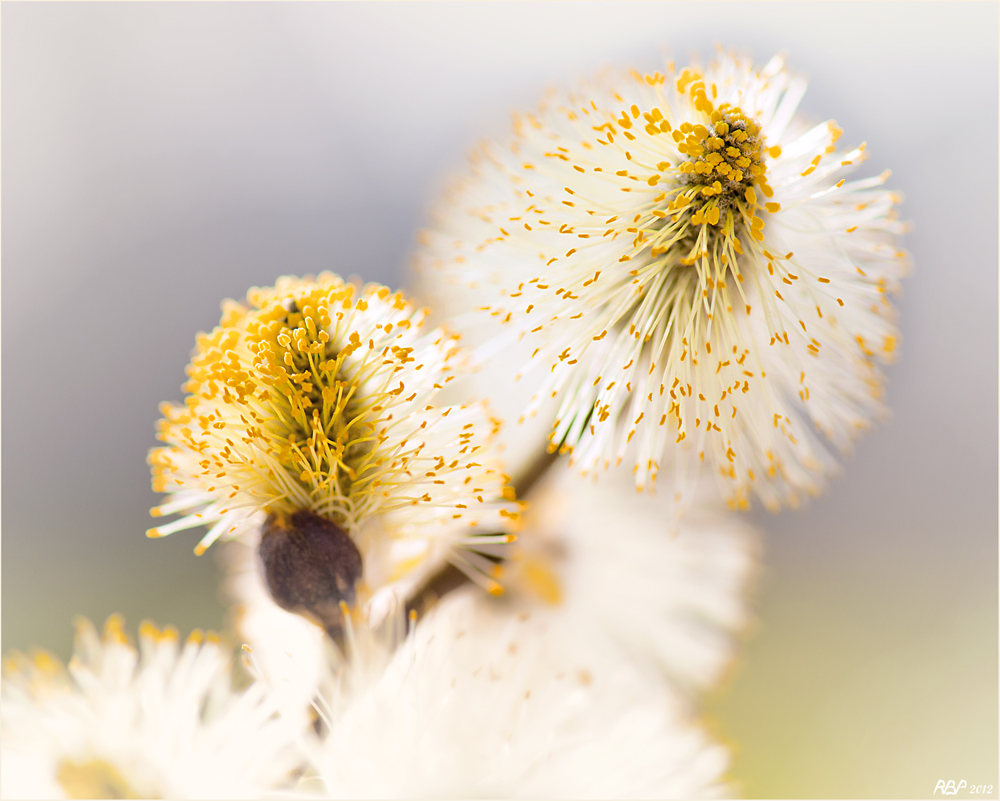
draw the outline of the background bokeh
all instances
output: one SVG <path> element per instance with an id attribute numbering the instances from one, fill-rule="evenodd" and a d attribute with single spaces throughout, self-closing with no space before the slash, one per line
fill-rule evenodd
<path id="1" fill-rule="evenodd" d="M 901 298 L 903 359 L 889 370 L 892 417 L 861 444 L 827 494 L 801 511 L 752 515 L 765 532 L 763 564 L 754 600 L 758 622 L 728 683 L 709 700 L 710 727 L 734 747 L 733 776 L 750 796 L 930 797 L 939 778 L 998 786 L 997 736 L 998 8 L 994 3 L 235 4 L 4 3 L 0 8 L 2 123 L 2 648 L 42 645 L 66 657 L 76 612 L 101 620 L 113 610 L 187 628 L 222 625 L 213 558 L 192 556 L 197 533 L 146 541 L 152 495 L 145 461 L 161 399 L 177 399 L 195 334 L 218 322 L 219 302 L 284 274 L 332 270 L 398 285 L 429 198 L 478 137 L 504 131 L 509 109 L 533 105 L 542 88 L 615 64 L 656 70 L 666 47 L 679 62 L 720 42 L 765 60 L 780 49 L 812 81 L 802 108 L 816 118 L 836 117 L 848 142 L 869 141 L 868 174 L 890 166 L 915 230 L 905 239 L 916 266 Z"/>

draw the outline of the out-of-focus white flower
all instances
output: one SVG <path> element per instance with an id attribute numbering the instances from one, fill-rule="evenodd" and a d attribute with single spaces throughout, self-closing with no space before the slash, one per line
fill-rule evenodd
<path id="1" fill-rule="evenodd" d="M 220 646 L 216 638 L 195 633 L 181 646 L 175 629 L 160 631 L 147 622 L 140 627 L 139 650 L 127 643 L 119 617 L 111 617 L 101 638 L 88 620 L 78 622 L 75 654 L 66 671 L 56 659 L 40 652 L 31 659 L 17 653 L 5 660 L 0 745 L 2 752 L 2 795 L 6 798 L 247 798 L 293 785 L 292 774 L 301 764 L 301 755 L 296 749 L 297 731 L 278 715 L 264 685 L 252 684 L 241 692 L 232 686 L 231 657 Z"/>
<path id="2" fill-rule="evenodd" d="M 627 472 L 613 469 L 599 483 L 558 466 L 532 496 L 523 531 L 512 553 L 504 581 L 510 593 L 525 592 L 559 605 L 561 614 L 579 621 L 593 639 L 607 638 L 630 659 L 649 662 L 665 672 L 675 687 L 697 691 L 714 685 L 734 656 L 734 638 L 751 620 L 745 597 L 756 566 L 757 532 L 740 516 L 727 509 L 706 480 L 697 483 L 681 505 L 662 495 L 637 494 Z"/>
<path id="3" fill-rule="evenodd" d="M 277 528 L 304 511 L 331 522 L 348 535 L 360 554 L 363 571 L 358 592 L 366 600 L 382 589 L 404 595 L 449 560 L 490 590 L 498 587 L 469 546 L 509 540 L 517 509 L 490 444 L 498 425 L 483 406 L 436 408 L 430 402 L 452 377 L 459 354 L 454 336 L 443 329 L 423 331 L 425 313 L 384 287 L 370 285 L 361 290 L 326 272 L 315 279 L 281 278 L 273 288 L 250 290 L 245 306 L 227 300 L 219 328 L 201 336 L 190 366 L 185 405 L 163 404 L 159 436 L 167 445 L 150 452 L 154 488 L 171 496 L 153 515 L 180 513 L 181 518 L 148 531 L 154 538 L 201 525 L 210 527 L 195 551 L 201 552 L 220 536 L 230 538 L 268 518 Z"/>
<path id="4" fill-rule="evenodd" d="M 726 791 L 721 779 L 728 755 L 691 722 L 686 704 L 659 676 L 628 660 L 551 607 L 495 599 L 466 589 L 454 592 L 433 609 L 389 661 L 367 659 L 341 669 L 338 692 L 327 702 L 328 735 L 312 757 L 324 795 L 331 797 L 535 797 L 599 798 L 620 797 L 690 798 L 718 796 Z"/>
<path id="5" fill-rule="evenodd" d="M 706 70 L 606 76 L 592 85 L 547 98 L 537 113 L 518 116 L 510 146 L 483 146 L 423 237 L 418 263 L 428 281 L 468 288 L 478 300 L 492 284 L 493 296 L 481 308 L 508 329 L 480 354 L 483 360 L 520 336 L 534 342 L 533 359 L 546 373 L 529 414 L 548 397 L 561 398 L 550 442 L 567 449 L 585 471 L 620 461 L 634 437 L 636 483 L 642 487 L 653 481 L 675 442 L 723 478 L 731 503 L 742 508 L 754 493 L 770 508 L 796 503 L 802 491 L 816 493 L 833 462 L 808 422 L 842 450 L 883 410 L 881 363 L 892 360 L 899 340 L 887 294 L 896 290 L 909 261 L 897 244 L 896 194 L 880 188 L 887 175 L 847 182 L 845 178 L 865 157 L 865 145 L 846 151 L 835 145 L 842 131 L 832 122 L 811 126 L 795 113 L 806 84 L 775 58 L 759 71 L 739 57 L 723 55 Z"/>

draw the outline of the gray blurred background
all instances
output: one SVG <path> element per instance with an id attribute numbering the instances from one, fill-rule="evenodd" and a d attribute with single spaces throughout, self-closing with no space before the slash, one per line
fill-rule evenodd
<path id="1" fill-rule="evenodd" d="M 144 617 L 185 628 L 222 626 L 213 556 L 194 557 L 195 532 L 147 541 L 152 494 L 145 462 L 161 400 L 177 399 L 195 334 L 218 323 L 220 301 L 284 274 L 332 270 L 398 285 L 418 226 L 444 172 L 459 165 L 475 138 L 504 131 L 509 109 L 533 105 L 543 88 L 613 64 L 657 69 L 664 46 L 681 63 L 696 49 L 708 56 L 716 40 L 765 60 L 781 49 L 811 81 L 803 108 L 815 118 L 836 117 L 849 143 L 869 141 L 868 175 L 890 166 L 915 230 L 905 239 L 916 263 L 902 297 L 903 360 L 890 369 L 892 418 L 863 442 L 825 496 L 802 511 L 752 517 L 766 531 L 763 566 L 754 601 L 759 621 L 727 686 L 709 699 L 710 728 L 736 751 L 732 775 L 750 796 L 930 796 L 938 779 L 997 785 L 997 441 L 998 6 L 994 3 L 478 4 L 2 3 L 2 124 L 2 648 L 41 646 L 69 655 L 72 615 L 123 612 L 133 627 Z"/>

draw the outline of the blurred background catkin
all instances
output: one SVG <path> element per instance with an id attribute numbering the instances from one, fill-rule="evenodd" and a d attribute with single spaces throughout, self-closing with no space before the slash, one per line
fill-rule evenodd
<path id="1" fill-rule="evenodd" d="M 398 286 L 430 198 L 478 137 L 505 134 L 509 110 L 533 106 L 544 88 L 614 65 L 661 69 L 665 47 L 679 65 L 718 42 L 765 61 L 780 50 L 811 80 L 801 111 L 817 119 L 836 118 L 848 144 L 867 140 L 871 157 L 859 174 L 895 171 L 888 185 L 904 193 L 903 216 L 915 224 L 905 243 L 916 263 L 901 298 L 902 360 L 889 369 L 891 418 L 863 441 L 825 495 L 802 510 L 751 516 L 765 530 L 763 564 L 753 602 L 758 621 L 728 682 L 709 698 L 709 727 L 735 749 L 732 776 L 749 796 L 925 797 L 940 779 L 998 786 L 997 746 L 998 6 L 993 3 L 924 3 L 106 4 L 4 2 L 0 11 L 0 94 L 2 98 L 2 649 L 40 645 L 67 657 L 76 612 L 100 621 L 112 611 L 187 628 L 222 626 L 214 557 L 191 554 L 199 533 L 183 532 L 155 542 L 144 538 L 154 497 L 145 464 L 161 400 L 177 399 L 195 334 L 218 323 L 220 301 L 284 275 L 333 271 Z"/>

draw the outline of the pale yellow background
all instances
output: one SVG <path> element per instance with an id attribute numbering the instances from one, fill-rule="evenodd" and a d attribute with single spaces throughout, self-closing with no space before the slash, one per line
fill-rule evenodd
<path id="1" fill-rule="evenodd" d="M 657 69 L 662 45 L 679 61 L 719 40 L 764 60 L 780 49 L 812 80 L 802 110 L 818 119 L 837 118 L 849 143 L 869 141 L 869 175 L 890 166 L 915 231 L 906 240 L 917 267 L 902 296 L 903 360 L 890 370 L 893 419 L 868 436 L 825 497 L 802 511 L 752 517 L 766 530 L 763 566 L 754 602 L 759 622 L 728 685 L 709 701 L 712 730 L 735 746 L 734 777 L 749 795 L 930 797 L 939 778 L 997 786 L 997 5 L 992 3 L 482 4 L 3 4 L 2 20 L 3 649 L 40 643 L 66 656 L 76 611 L 99 620 L 114 610 L 187 628 L 222 624 L 212 556 L 193 557 L 194 533 L 146 541 L 147 509 L 154 502 L 144 461 L 161 399 L 177 399 L 194 333 L 216 324 L 220 300 L 285 273 L 330 270 L 396 283 L 439 177 L 480 136 L 503 130 L 510 107 L 532 105 L 542 88 L 612 64 Z"/>

